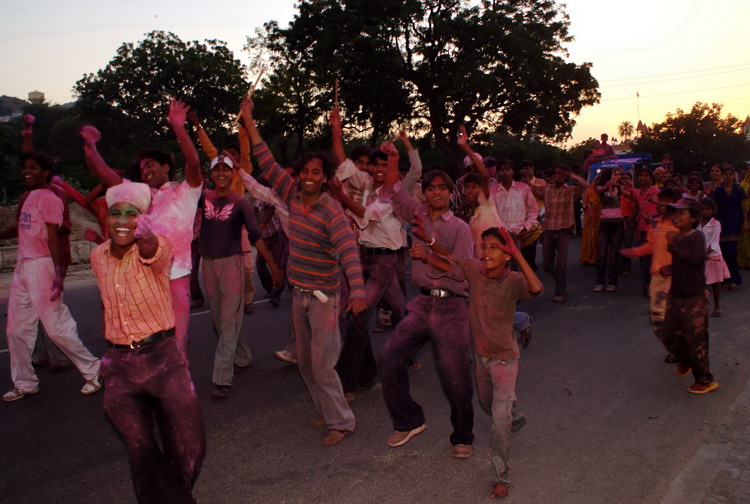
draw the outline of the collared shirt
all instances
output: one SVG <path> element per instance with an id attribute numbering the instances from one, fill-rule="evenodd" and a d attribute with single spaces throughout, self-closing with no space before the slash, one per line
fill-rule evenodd
<path id="1" fill-rule="evenodd" d="M 279 197 L 289 207 L 289 254 L 287 275 L 290 284 L 303 289 L 338 291 L 340 284 L 342 267 L 349 283 L 350 291 L 350 299 L 365 298 L 364 281 L 356 240 L 340 204 L 325 191 L 321 193 L 318 199 L 307 207 L 303 205 L 301 197 L 297 192 L 298 187 L 286 171 L 277 164 L 266 144 L 263 142 L 253 145 L 253 151 L 265 178 Z"/>
<path id="2" fill-rule="evenodd" d="M 398 250 L 406 245 L 404 226 L 401 221 L 393 212 L 393 206 L 390 200 L 384 199 L 379 199 L 379 195 L 383 188 L 382 186 L 377 189 L 366 207 L 364 215 L 364 219 L 366 226 L 362 228 L 359 239 L 359 243 L 365 247 L 374 248 L 387 248 L 393 250 Z"/>
<path id="3" fill-rule="evenodd" d="M 180 182 L 172 181 L 164 184 L 158 190 L 152 188 L 152 199 L 148 214 L 154 217 L 152 221 L 152 230 L 154 234 L 163 236 L 169 240 L 174 251 L 174 255 L 169 278 L 174 279 L 189 275 L 192 267 L 191 250 L 191 244 L 196 210 L 202 191 L 202 186 L 192 187 L 185 181 Z"/>
<path id="4" fill-rule="evenodd" d="M 473 257 L 473 244 L 470 230 L 468 225 L 456 217 L 448 210 L 433 220 L 429 218 L 427 206 L 416 202 L 411 198 L 401 183 L 397 183 L 391 190 L 385 190 L 381 193 L 381 197 L 388 198 L 392 201 L 395 214 L 404 222 L 411 222 L 417 212 L 422 216 L 425 232 L 453 254 L 458 257 L 469 258 Z M 463 273 L 457 268 L 445 272 L 429 264 L 417 259 L 412 259 L 412 281 L 421 288 L 432 289 L 445 289 L 462 296 L 468 296 L 467 285 Z M 414 243 L 425 243 L 417 237 L 413 237 Z"/>
<path id="5" fill-rule="evenodd" d="M 490 199 L 495 205 L 499 216 L 505 224 L 510 232 L 518 234 L 524 229 L 529 230 L 538 219 L 539 210 L 533 195 L 527 184 L 521 182 L 513 181 L 509 190 L 505 188 L 503 184 L 499 183 L 490 188 Z"/>
<path id="6" fill-rule="evenodd" d="M 699 225 L 698 229 L 703 233 L 705 238 L 707 255 L 709 258 L 714 257 L 722 257 L 720 246 L 721 223 L 713 217 L 704 225 Z"/>
<path id="7" fill-rule="evenodd" d="M 100 289 L 102 302 L 104 306 L 105 330 L 105 338 L 113 344 L 126 345 L 160 331 L 169 330 L 175 326 L 175 317 L 172 304 L 169 275 L 170 265 L 172 257 L 172 245 L 166 238 L 158 235 L 158 249 L 153 257 L 145 259 L 140 256 L 137 245 L 133 244 L 121 260 L 111 253 L 111 240 L 107 240 L 92 251 L 90 261 Z"/>
<path id="8" fill-rule="evenodd" d="M 528 282 L 522 273 L 511 271 L 507 268 L 496 278 L 489 278 L 482 263 L 475 259 L 467 259 L 459 262 L 458 266 L 465 272 L 469 287 L 469 316 L 472 338 L 476 353 L 484 357 L 498 359 L 518 359 L 520 354 L 513 331 L 514 315 L 518 301 L 531 298 L 540 293 L 532 294 L 529 290 Z"/>
<path id="9" fill-rule="evenodd" d="M 540 189 L 544 197 L 546 210 L 545 219 L 542 225 L 544 230 L 558 230 L 572 228 L 574 225 L 574 202 L 581 194 L 585 188 L 577 185 L 573 186 L 569 186 L 564 184 L 558 187 L 554 184 L 548 184 Z"/>

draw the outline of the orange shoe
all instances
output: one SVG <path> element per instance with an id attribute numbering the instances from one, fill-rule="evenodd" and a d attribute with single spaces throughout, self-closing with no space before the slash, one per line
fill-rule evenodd
<path id="1" fill-rule="evenodd" d="M 714 381 L 707 384 L 703 384 L 695 383 L 687 388 L 688 392 L 696 394 L 705 394 L 719 388 L 718 382 Z"/>

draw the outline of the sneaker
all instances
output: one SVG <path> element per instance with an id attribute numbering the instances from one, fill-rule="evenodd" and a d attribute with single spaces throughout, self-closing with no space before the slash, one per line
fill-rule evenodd
<path id="1" fill-rule="evenodd" d="M 606 287 L 606 292 L 612 293 L 610 292 L 616 292 L 618 286 L 611 284 Z"/>
<path id="2" fill-rule="evenodd" d="M 215 385 L 214 389 L 212 392 L 212 396 L 216 398 L 228 398 L 231 393 L 231 385 Z"/>
<path id="3" fill-rule="evenodd" d="M 100 390 L 103 384 L 102 380 L 100 376 L 95 376 L 95 377 L 87 381 L 80 390 L 81 394 L 88 395 L 92 394 Z"/>
<path id="4" fill-rule="evenodd" d="M 598 293 L 600 293 L 604 291 L 605 289 L 604 285 L 600 284 L 598 284 L 594 287 L 593 292 Z"/>
<path id="5" fill-rule="evenodd" d="M 284 362 L 292 364 L 297 364 L 297 360 L 289 351 L 285 350 L 280 350 L 282 351 L 277 351 L 273 353 L 273 357 Z"/>
<path id="6" fill-rule="evenodd" d="M 452 456 L 456 458 L 462 459 L 466 459 L 471 457 L 473 453 L 473 449 L 472 445 L 458 444 L 453 446 L 452 451 Z"/>
<path id="7" fill-rule="evenodd" d="M 388 447 L 399 447 L 404 445 L 409 442 L 410 439 L 426 430 L 426 424 L 422 424 L 422 425 L 416 428 L 409 431 L 396 431 L 388 437 L 387 441 Z"/>
<path id="8" fill-rule="evenodd" d="M 333 446 L 339 443 L 348 435 L 352 434 L 354 431 L 344 431 L 331 429 L 327 431 L 322 440 L 322 445 L 327 447 L 328 446 Z"/>
<path id="9" fill-rule="evenodd" d="M 522 417 L 517 420 L 511 422 L 511 432 L 513 433 L 517 432 L 523 428 L 526 425 L 527 421 L 526 417 Z"/>
<path id="10" fill-rule="evenodd" d="M 707 384 L 701 384 L 695 383 L 687 388 L 688 392 L 696 394 L 704 394 L 710 392 L 719 388 L 719 383 L 714 381 Z"/>
<path id="11" fill-rule="evenodd" d="M 690 374 L 692 371 L 691 367 L 683 366 L 679 364 L 674 368 L 674 373 L 677 378 L 682 378 Z"/>
<path id="12" fill-rule="evenodd" d="M 39 392 L 39 388 L 37 385 L 33 390 L 29 391 L 24 391 L 18 388 L 13 389 L 3 395 L 3 400 L 7 402 L 15 401 L 20 399 L 27 395 L 31 395 L 35 394 Z"/>

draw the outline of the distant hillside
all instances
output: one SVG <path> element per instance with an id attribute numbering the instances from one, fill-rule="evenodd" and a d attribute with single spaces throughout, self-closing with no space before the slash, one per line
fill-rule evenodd
<path id="1" fill-rule="evenodd" d="M 4 95 L 0 97 L 0 117 L 10 116 L 18 114 L 22 112 L 24 106 L 29 104 L 27 101 L 17 98 Z"/>

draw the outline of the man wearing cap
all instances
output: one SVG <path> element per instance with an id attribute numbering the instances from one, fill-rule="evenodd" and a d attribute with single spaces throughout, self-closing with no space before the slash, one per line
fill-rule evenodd
<path id="1" fill-rule="evenodd" d="M 242 231 L 243 225 L 247 230 L 249 239 L 271 268 L 274 285 L 281 286 L 283 275 L 260 236 L 253 209 L 249 201 L 230 188 L 234 175 L 233 161 L 224 155 L 212 159 L 210 176 L 215 186 L 214 190 L 204 190 L 199 205 L 202 209 L 202 220 L 198 248 L 203 260 L 204 283 L 214 327 L 219 336 L 214 362 L 213 381 L 215 388 L 213 392 L 214 397 L 225 398 L 230 395 L 235 365 L 239 368 L 245 368 L 250 365 L 252 356 L 246 339 L 241 335 L 245 286 L 245 277 L 243 273 Z"/>
<path id="2" fill-rule="evenodd" d="M 77 326 L 63 300 L 63 269 L 58 231 L 63 221 L 63 203 L 49 188 L 48 184 L 53 163 L 50 157 L 38 152 L 26 152 L 21 155 L 21 174 L 29 192 L 24 195 L 16 225 L 0 233 L 0 239 L 18 238 L 17 261 L 8 303 L 7 338 L 10 355 L 10 367 L 14 388 L 2 396 L 8 403 L 39 392 L 38 379 L 32 365 L 32 353 L 38 332 L 38 324 L 40 320 L 49 337 L 74 364 L 86 381 L 81 390 L 82 394 L 91 394 L 102 388 L 99 376 L 100 361 L 84 347 L 78 336 Z"/>
<path id="3" fill-rule="evenodd" d="M 175 251 L 170 271 L 170 283 L 175 320 L 176 337 L 187 356 L 190 315 L 190 274 L 192 266 L 191 247 L 195 214 L 201 194 L 202 180 L 198 153 L 185 127 L 186 116 L 190 107 L 179 101 L 171 100 L 169 108 L 168 120 L 176 136 L 185 160 L 185 181 L 179 182 L 170 180 L 175 168 L 174 161 L 169 153 L 158 150 L 143 151 L 137 156 L 140 179 L 151 188 L 152 198 L 148 214 L 153 217 L 154 232 L 168 239 Z M 101 134 L 92 125 L 86 125 L 81 130 L 88 167 L 100 180 L 110 187 L 120 184 L 124 179 L 109 167 L 97 151 L 96 144 L 101 138 Z"/>
<path id="4" fill-rule="evenodd" d="M 205 433 L 202 415 L 186 359 L 175 337 L 175 316 L 172 307 L 169 273 L 172 259 L 172 244 L 162 236 L 156 236 L 152 231 L 152 217 L 145 214 L 151 202 L 151 190 L 147 184 L 126 182 L 107 189 L 106 200 L 109 208 L 107 222 L 109 239 L 91 251 L 91 264 L 100 289 L 105 319 L 105 337 L 111 346 L 102 360 L 102 373 L 107 383 L 103 404 L 105 411 L 125 442 L 133 485 L 138 502 L 194 502 L 191 490 L 200 470 L 205 452 Z M 153 427 L 153 416 L 156 411 L 158 415 L 163 451 L 158 447 Z"/>

